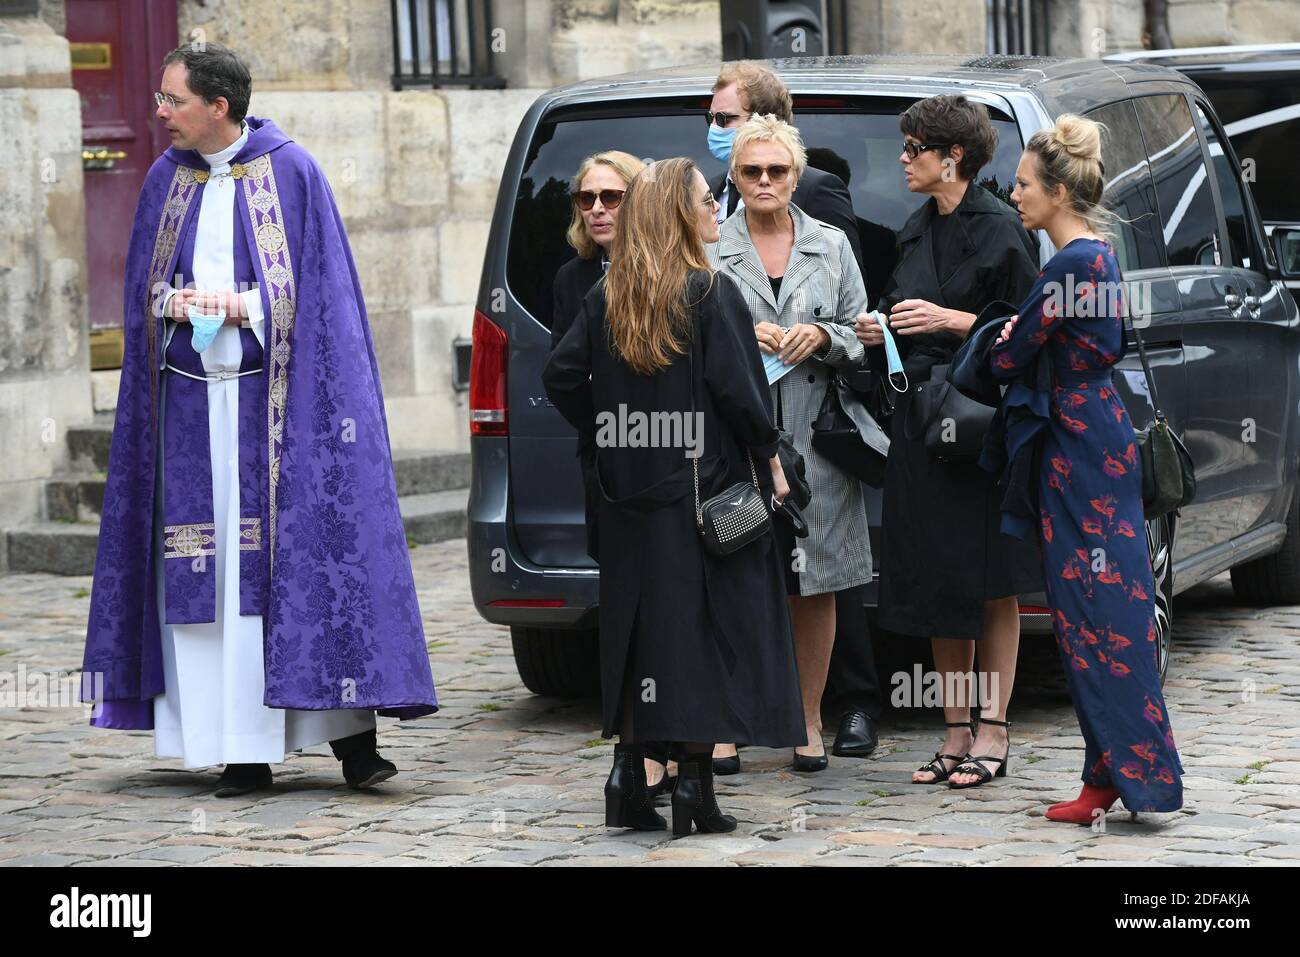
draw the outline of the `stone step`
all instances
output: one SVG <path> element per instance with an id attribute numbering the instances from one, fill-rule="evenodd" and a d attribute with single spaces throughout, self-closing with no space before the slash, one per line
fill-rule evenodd
<path id="1" fill-rule="evenodd" d="M 105 482 L 104 473 L 62 475 L 45 481 L 46 518 L 52 522 L 98 521 L 102 512 Z"/>
<path id="2" fill-rule="evenodd" d="M 8 553 L 8 570 L 13 573 L 41 572 L 66 575 L 88 575 L 93 573 L 99 528 L 99 521 L 53 521 L 14 528 L 5 533 L 4 545 Z M 413 544 L 425 544 L 466 536 L 468 488 L 456 488 L 427 493 L 399 497 L 399 505 L 408 541 Z"/>
<path id="3" fill-rule="evenodd" d="M 393 460 L 398 497 L 412 496 L 466 488 L 470 485 L 471 457 L 469 451 L 445 450 L 415 450 L 395 452 Z"/>
<path id="4" fill-rule="evenodd" d="M 401 451 L 394 456 L 394 472 L 399 496 L 420 495 L 468 487 L 470 479 L 470 453 L 451 450 Z M 46 482 L 46 518 L 54 522 L 97 520 L 101 513 L 104 494 L 105 472 L 76 473 L 57 476 Z M 98 450 L 92 439 L 94 428 L 80 429 L 76 439 L 79 451 L 74 453 L 74 460 L 83 465 L 94 461 Z M 70 447 L 73 441 L 71 429 L 69 436 Z M 102 449 L 106 461 L 107 445 Z"/>
<path id="5" fill-rule="evenodd" d="M 96 414 L 91 421 L 67 428 L 66 438 L 72 469 L 79 473 L 103 472 L 107 470 L 114 417 L 114 412 L 102 412 Z"/>

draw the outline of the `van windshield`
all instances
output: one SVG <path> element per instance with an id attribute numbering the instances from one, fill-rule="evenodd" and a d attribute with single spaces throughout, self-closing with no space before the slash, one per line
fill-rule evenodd
<path id="1" fill-rule="evenodd" d="M 707 150 L 705 104 L 694 97 L 689 103 L 679 101 L 636 103 L 615 109 L 605 106 L 553 112 L 537 129 L 518 188 L 510 233 L 507 278 L 513 296 L 548 329 L 551 323 L 553 275 L 558 268 L 575 254 L 564 238 L 572 215 L 571 180 L 585 156 L 615 148 L 648 160 L 680 156 L 693 158 L 712 185 L 725 169 Z M 795 119 L 809 153 L 809 165 L 834 173 L 847 182 L 863 236 L 869 231 L 887 238 L 887 234 L 869 224 L 895 233 L 926 197 L 907 190 L 898 158 L 903 146 L 897 118 L 913 101 L 876 98 L 805 101 L 795 97 Z M 1022 144 L 1017 126 L 1005 113 L 989 110 L 1000 141 L 993 161 L 978 174 L 977 181 L 1008 203 Z"/>

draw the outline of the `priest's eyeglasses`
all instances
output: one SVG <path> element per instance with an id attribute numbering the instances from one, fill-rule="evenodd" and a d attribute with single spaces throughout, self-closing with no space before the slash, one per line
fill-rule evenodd
<path id="1" fill-rule="evenodd" d="M 584 211 L 588 211 L 593 208 L 598 197 L 605 209 L 614 210 L 621 204 L 625 190 L 605 189 L 598 192 L 587 190 L 578 191 L 575 195 L 575 200 L 579 208 Z"/>
<path id="2" fill-rule="evenodd" d="M 174 110 L 180 105 L 190 101 L 194 97 L 184 97 L 178 98 L 170 94 L 161 92 L 154 92 L 153 97 L 155 102 L 158 107 L 166 106 L 170 110 Z"/>

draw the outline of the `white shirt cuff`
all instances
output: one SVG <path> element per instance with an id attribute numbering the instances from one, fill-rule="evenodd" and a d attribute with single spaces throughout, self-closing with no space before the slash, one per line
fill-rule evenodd
<path id="1" fill-rule="evenodd" d="M 241 325 L 251 328 L 263 348 L 265 347 L 264 334 L 264 312 L 259 289 L 251 289 L 240 294 L 247 318 Z"/>

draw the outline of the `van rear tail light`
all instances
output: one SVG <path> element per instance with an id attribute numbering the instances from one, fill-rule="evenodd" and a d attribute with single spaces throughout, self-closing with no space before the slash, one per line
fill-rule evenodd
<path id="1" fill-rule="evenodd" d="M 469 400 L 471 435 L 503 436 L 508 434 L 507 406 L 507 337 L 505 331 L 476 309 L 473 321 Z"/>

